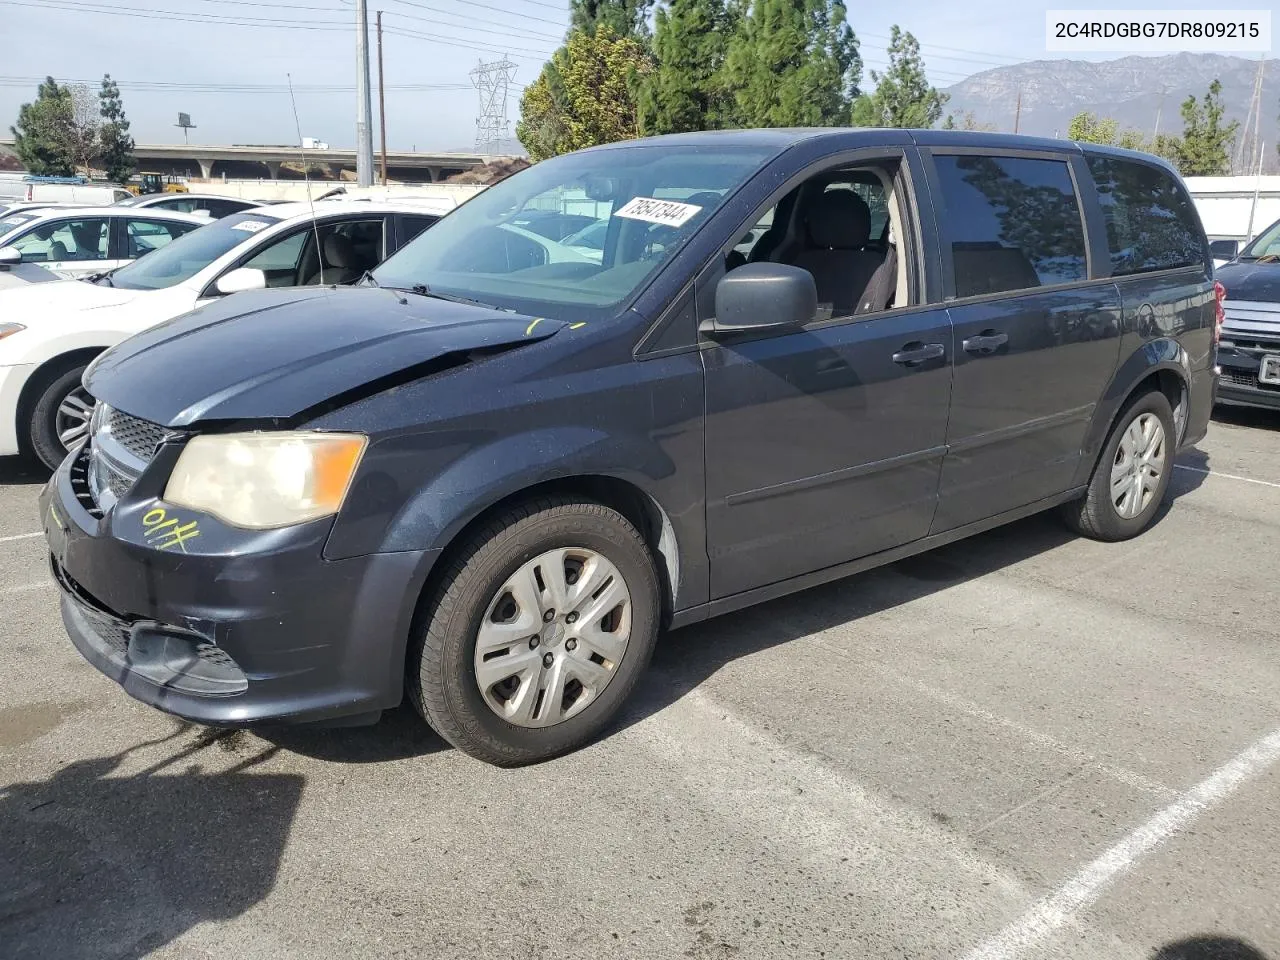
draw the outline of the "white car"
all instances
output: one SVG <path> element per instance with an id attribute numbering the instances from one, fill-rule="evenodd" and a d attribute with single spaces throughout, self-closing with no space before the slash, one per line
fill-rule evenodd
<path id="1" fill-rule="evenodd" d="M 145 258 L 91 280 L 68 280 L 0 291 L 0 456 L 29 451 L 52 468 L 86 436 L 91 402 L 80 387 L 83 371 L 97 354 L 136 333 L 236 291 L 272 287 L 352 283 L 451 209 L 452 201 L 329 201 L 313 205 L 298 203 L 272 205 L 211 222 Z"/>
<path id="2" fill-rule="evenodd" d="M 119 201 L 116 205 L 130 207 L 134 209 L 160 209 L 205 216 L 212 219 L 217 219 L 264 205 L 260 201 L 248 200 L 235 197 L 190 193 L 162 193 L 138 196 Z"/>
<path id="3" fill-rule="evenodd" d="M 116 207 L 53 207 L 9 213 L 0 218 L 0 266 L 36 264 L 62 277 L 89 276 L 119 267 L 209 223 L 208 218 L 167 211 L 137 211 Z M 21 284 L 22 280 L 11 273 L 0 273 L 0 290 Z"/>

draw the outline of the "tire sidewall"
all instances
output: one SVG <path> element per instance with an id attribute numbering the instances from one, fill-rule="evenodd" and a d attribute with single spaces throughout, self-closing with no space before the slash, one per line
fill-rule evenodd
<path id="1" fill-rule="evenodd" d="M 491 742 L 525 758 L 540 759 L 562 753 L 592 738 L 607 724 L 628 697 L 650 661 L 661 621 L 657 575 L 644 544 L 620 515 L 612 514 L 614 520 L 587 513 L 559 514 L 552 516 L 535 516 L 516 524 L 491 541 L 494 549 L 478 551 L 474 564 L 468 563 L 457 601 L 440 627 L 443 640 L 439 663 L 428 662 L 426 649 L 420 667 L 423 685 L 429 684 L 428 671 L 436 671 L 450 717 L 470 735 Z M 524 563 L 551 549 L 582 546 L 606 557 L 624 577 L 632 599 L 631 633 L 624 659 L 603 693 L 576 716 L 549 727 L 527 728 L 511 724 L 493 712 L 482 695 L 474 674 L 474 654 L 480 625 L 498 588 Z M 618 536 L 625 529 L 631 536 Z"/>
<path id="2" fill-rule="evenodd" d="M 57 436 L 56 421 L 59 408 L 64 400 L 81 382 L 87 364 L 81 363 L 63 370 L 44 383 L 32 406 L 28 426 L 28 437 L 31 450 L 38 460 L 51 470 L 56 469 L 68 453 Z"/>
<path id="3" fill-rule="evenodd" d="M 1099 461 L 1093 481 L 1095 497 L 1103 507 L 1101 519 L 1111 539 L 1125 539 L 1135 536 L 1147 528 L 1163 505 L 1171 479 L 1177 447 L 1173 413 L 1167 398 L 1160 391 L 1151 391 L 1135 399 L 1120 415 Z M 1124 434 L 1134 420 L 1145 413 L 1155 414 L 1161 422 L 1165 435 L 1165 463 L 1155 494 L 1145 509 L 1132 519 L 1120 516 L 1111 497 L 1111 469 Z"/>

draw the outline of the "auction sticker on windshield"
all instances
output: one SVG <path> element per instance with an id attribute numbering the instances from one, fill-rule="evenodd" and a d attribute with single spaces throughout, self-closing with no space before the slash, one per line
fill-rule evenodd
<path id="1" fill-rule="evenodd" d="M 264 221 L 248 220 L 232 225 L 232 229 L 254 233 L 270 225 Z"/>
<path id="2" fill-rule="evenodd" d="M 701 210 L 701 206 L 651 198 L 635 197 L 615 212 L 616 216 L 675 227 L 680 227 Z"/>

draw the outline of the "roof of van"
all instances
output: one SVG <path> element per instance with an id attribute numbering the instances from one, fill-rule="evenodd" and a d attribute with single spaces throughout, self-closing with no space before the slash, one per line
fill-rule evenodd
<path id="1" fill-rule="evenodd" d="M 590 149 L 609 150 L 640 146 L 668 147 L 682 145 L 698 146 L 731 145 L 771 147 L 780 151 L 802 142 L 826 140 L 850 149 L 866 146 L 878 146 L 971 147 L 1099 153 L 1154 163 L 1172 169 L 1164 159 L 1153 155 L 1116 147 L 1078 143 L 1071 140 L 994 132 L 930 129 L 820 127 L 816 128 L 779 128 L 703 131 L 616 142 Z"/>

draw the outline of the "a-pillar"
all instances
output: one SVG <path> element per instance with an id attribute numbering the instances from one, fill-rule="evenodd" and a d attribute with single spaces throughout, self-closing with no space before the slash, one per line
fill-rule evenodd
<path id="1" fill-rule="evenodd" d="M 263 161 L 264 164 L 269 174 L 270 179 L 275 180 L 279 180 L 279 173 L 281 165 L 281 161 Z"/>
<path id="2" fill-rule="evenodd" d="M 197 158 L 201 173 L 202 179 L 208 180 L 212 179 L 214 160 L 203 158 Z"/>

